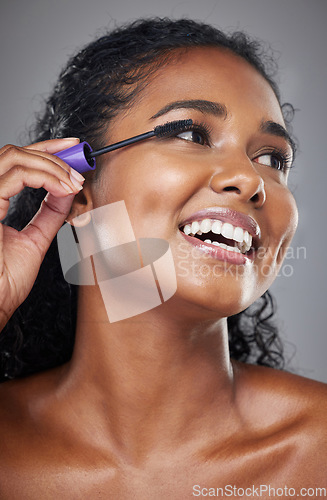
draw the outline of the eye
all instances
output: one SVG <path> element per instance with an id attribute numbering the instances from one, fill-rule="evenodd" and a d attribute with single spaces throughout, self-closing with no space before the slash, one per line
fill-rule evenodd
<path id="1" fill-rule="evenodd" d="M 291 159 L 292 161 L 291 155 L 282 153 L 278 151 L 279 152 L 273 152 L 260 155 L 256 157 L 253 161 L 270 167 L 280 171 L 284 171 L 291 166 Z"/>
<path id="2" fill-rule="evenodd" d="M 283 162 L 281 158 L 280 158 L 275 154 L 266 154 L 258 157 L 253 161 L 255 161 L 261 164 L 269 166 L 278 170 L 282 170 L 283 166 Z"/>
<path id="3" fill-rule="evenodd" d="M 181 133 L 176 137 L 178 137 L 185 140 L 193 142 L 197 144 L 203 145 L 206 143 L 205 139 L 201 133 L 197 131 L 189 131 Z"/>
<path id="4" fill-rule="evenodd" d="M 177 137 L 184 140 L 189 141 L 202 146 L 209 145 L 210 141 L 209 140 L 209 135 L 210 133 L 206 126 L 197 124 L 193 124 L 193 125 L 190 130 L 180 133 L 175 137 Z"/>

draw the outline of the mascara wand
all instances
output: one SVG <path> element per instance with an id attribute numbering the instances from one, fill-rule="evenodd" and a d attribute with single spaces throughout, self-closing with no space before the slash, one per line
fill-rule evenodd
<path id="1" fill-rule="evenodd" d="M 91 147 L 87 142 L 83 142 L 77 145 L 57 153 L 55 155 L 67 163 L 72 168 L 81 173 L 94 170 L 96 166 L 94 158 L 101 155 L 126 146 L 142 141 L 155 136 L 159 138 L 172 136 L 172 135 L 180 133 L 188 129 L 193 123 L 192 119 L 169 122 L 162 125 L 156 126 L 153 130 L 116 143 L 105 147 L 95 151 L 93 151 Z"/>

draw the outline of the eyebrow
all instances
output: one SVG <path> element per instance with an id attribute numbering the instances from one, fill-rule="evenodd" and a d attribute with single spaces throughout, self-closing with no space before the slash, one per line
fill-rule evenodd
<path id="1" fill-rule="evenodd" d="M 228 115 L 227 107 L 224 104 L 217 102 L 205 100 L 194 99 L 192 100 L 180 100 L 169 103 L 162 108 L 150 118 L 151 120 L 160 117 L 173 110 L 180 109 L 191 109 L 199 111 L 203 113 L 226 119 Z M 260 127 L 260 132 L 284 138 L 287 142 L 292 150 L 293 158 L 294 159 L 296 152 L 296 145 L 289 133 L 283 126 L 276 122 L 267 120 L 269 121 L 262 121 Z"/>
<path id="2" fill-rule="evenodd" d="M 150 119 L 154 119 L 159 117 L 173 110 L 180 109 L 190 109 L 197 110 L 201 112 L 224 118 L 224 120 L 227 116 L 227 109 L 225 105 L 220 103 L 206 100 L 179 100 L 168 104 L 161 109 L 154 115 Z"/>
<path id="3" fill-rule="evenodd" d="M 284 138 L 288 143 L 292 150 L 293 155 L 293 159 L 294 159 L 296 152 L 296 145 L 294 141 L 287 130 L 281 125 L 278 123 L 271 121 L 262 121 L 260 126 L 260 130 L 261 132 L 280 137 Z"/>

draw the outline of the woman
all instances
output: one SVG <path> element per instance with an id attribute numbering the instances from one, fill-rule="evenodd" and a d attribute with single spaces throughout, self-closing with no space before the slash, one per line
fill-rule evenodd
<path id="1" fill-rule="evenodd" d="M 256 487 L 293 488 L 304 497 L 305 489 L 326 487 L 326 385 L 267 367 L 250 365 L 231 359 L 228 344 L 228 317 L 232 358 L 278 367 L 279 351 L 273 346 L 275 331 L 265 321 L 268 288 L 276 276 L 297 225 L 297 208 L 286 183 L 295 148 L 286 126 L 278 90 L 260 58 L 260 46 L 240 34 L 227 36 L 211 27 L 186 20 L 157 20 L 139 21 L 92 43 L 71 60 L 64 70 L 36 130 L 39 142 L 25 148 L 6 146 L 1 153 L 1 219 L 8 209 L 8 199 L 26 186 L 35 188 L 15 203 L 16 225 L 21 230 L 44 195 L 43 187 L 49 193 L 33 221 L 21 233 L 3 226 L 1 296 L 3 357 L 8 378 L 37 373 L 1 384 L 2 467 L 0 479 L 2 498 L 189 498 L 231 486 L 254 489 L 243 494 L 256 497 Z M 136 238 L 157 238 L 167 241 L 175 262 L 177 290 L 172 298 L 147 311 L 119 321 L 109 321 L 99 284 L 79 287 L 76 307 L 75 289 L 63 280 L 56 248 L 52 243 L 36 280 L 43 257 L 65 219 L 72 223 L 100 208 L 123 200 Z M 175 136 L 149 140 L 100 157 L 95 171 L 82 178 L 53 154 L 78 143 L 77 139 L 54 139 L 73 136 L 91 143 L 94 149 L 147 131 L 166 122 L 193 119 L 192 127 Z M 237 246 L 235 232 L 224 239 L 229 248 L 203 241 L 209 223 L 212 237 L 215 224 L 228 224 L 247 237 Z M 250 318 L 257 326 L 253 332 L 242 333 L 249 315 L 248 308 L 263 295 L 263 302 Z M 9 322 L 11 316 L 37 281 L 31 293 Z M 102 218 L 101 225 L 105 233 L 112 222 Z"/>

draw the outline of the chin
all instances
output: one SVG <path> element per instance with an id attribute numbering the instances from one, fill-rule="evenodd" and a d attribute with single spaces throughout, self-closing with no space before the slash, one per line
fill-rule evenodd
<path id="1" fill-rule="evenodd" d="M 174 301 L 181 303 L 186 304 L 186 311 L 191 317 L 195 314 L 199 314 L 205 318 L 210 319 L 218 319 L 232 316 L 239 313 L 251 305 L 258 298 L 264 293 L 265 289 L 258 296 L 255 292 L 256 290 L 252 287 L 242 287 L 236 282 L 222 283 L 221 282 L 220 287 L 216 281 L 215 286 L 208 286 L 208 283 L 194 283 L 185 282 L 178 282 L 177 291 L 174 297 Z"/>

